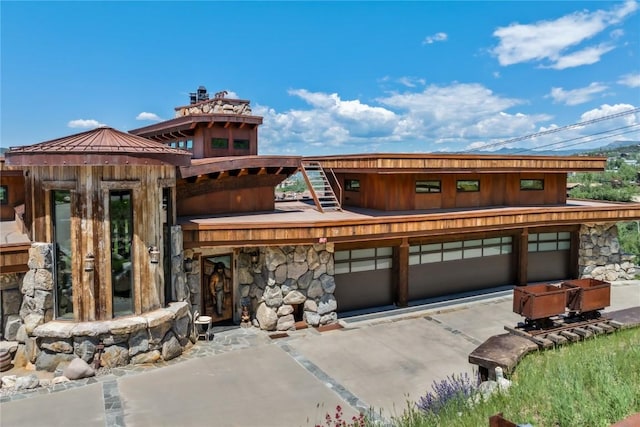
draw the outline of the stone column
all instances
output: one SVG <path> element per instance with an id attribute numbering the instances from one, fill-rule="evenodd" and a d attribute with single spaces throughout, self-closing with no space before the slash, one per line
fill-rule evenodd
<path id="1" fill-rule="evenodd" d="M 580 277 L 607 281 L 628 280 L 634 279 L 637 269 L 633 255 L 626 254 L 622 253 L 618 239 L 618 232 L 616 224 L 586 224 L 581 226 L 580 231 L 579 264 Z"/>

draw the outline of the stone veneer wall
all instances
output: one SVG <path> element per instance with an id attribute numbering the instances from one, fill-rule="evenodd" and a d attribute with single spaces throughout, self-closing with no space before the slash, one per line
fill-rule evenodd
<path id="1" fill-rule="evenodd" d="M 607 281 L 628 280 L 634 279 L 638 269 L 634 261 L 635 255 L 622 254 L 618 238 L 618 230 L 616 224 L 587 224 L 581 226 L 580 231 L 579 260 L 579 269 L 580 277 Z"/>
<path id="2" fill-rule="evenodd" d="M 93 322 L 53 321 L 53 300 L 54 284 L 52 272 L 52 244 L 34 242 L 30 248 L 28 265 L 30 269 L 24 276 L 20 288 L 22 300 L 18 321 L 11 324 L 11 330 L 16 330 L 14 339 L 19 342 L 14 361 L 15 366 L 24 366 L 28 363 L 35 363 L 36 369 L 52 371 L 62 362 L 78 357 L 88 362 L 92 362 L 99 344 L 105 345 L 100 357 L 101 366 L 108 367 L 155 362 L 159 360 L 169 360 L 178 356 L 196 341 L 196 337 L 189 302 L 183 301 L 172 303 L 166 308 L 159 309 L 139 315 Z M 182 265 L 182 240 L 180 236 L 180 270 Z"/>
<path id="3" fill-rule="evenodd" d="M 333 294 L 335 289 L 334 273 L 333 244 L 322 244 L 261 248 L 260 260 L 254 267 L 251 263 L 250 252 L 241 252 L 238 257 L 238 277 L 240 304 L 247 304 L 255 316 L 254 325 L 269 331 L 275 330 L 282 331 L 295 329 L 294 305 L 301 304 L 304 310 L 303 318 L 309 326 L 317 326 L 337 322 L 337 303 Z"/>
<path id="4" fill-rule="evenodd" d="M 20 290 L 20 286 L 24 277 L 25 273 L 8 273 L 6 274 L 0 274 L 0 333 L 3 339 L 10 340 L 14 340 L 18 329 L 22 323 L 19 314 L 22 302 L 22 295 Z"/>

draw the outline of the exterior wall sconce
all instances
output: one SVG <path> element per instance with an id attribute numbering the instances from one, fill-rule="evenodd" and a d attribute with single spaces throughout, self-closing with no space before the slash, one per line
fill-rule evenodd
<path id="1" fill-rule="evenodd" d="M 193 262 L 192 258 L 185 258 L 184 263 L 184 271 L 187 273 L 191 273 L 193 268 Z"/>
<path id="2" fill-rule="evenodd" d="M 84 264 L 84 271 L 85 271 L 89 272 L 94 271 L 95 263 L 95 259 L 93 255 L 94 254 L 89 254 L 85 257 Z"/>
<path id="3" fill-rule="evenodd" d="M 250 253 L 250 260 L 253 267 L 255 267 L 258 265 L 259 259 L 259 253 L 258 251 L 254 251 Z"/>
<path id="4" fill-rule="evenodd" d="M 150 262 L 155 264 L 159 263 L 160 256 L 160 252 L 158 248 L 155 246 L 150 246 L 148 250 L 149 252 L 150 258 Z"/>

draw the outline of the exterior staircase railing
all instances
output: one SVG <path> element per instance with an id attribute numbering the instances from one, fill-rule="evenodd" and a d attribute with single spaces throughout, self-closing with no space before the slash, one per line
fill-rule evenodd
<path id="1" fill-rule="evenodd" d="M 341 210 L 341 205 L 340 201 L 337 197 L 324 170 L 319 162 L 307 161 L 301 162 L 301 171 L 308 187 L 317 209 L 321 212 Z M 338 186 L 341 193 L 341 188 Z"/>

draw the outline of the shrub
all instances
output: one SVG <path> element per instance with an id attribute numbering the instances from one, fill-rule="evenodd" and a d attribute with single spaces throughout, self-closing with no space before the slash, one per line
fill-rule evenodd
<path id="1" fill-rule="evenodd" d="M 470 399 L 477 390 L 481 381 L 478 374 L 474 379 L 467 373 L 458 375 L 454 374 L 440 381 L 434 381 L 431 387 L 433 391 L 429 392 L 424 396 L 420 398 L 416 405 L 422 411 L 436 415 L 446 406 L 452 405 L 457 407 L 459 410 L 467 407 Z"/>

